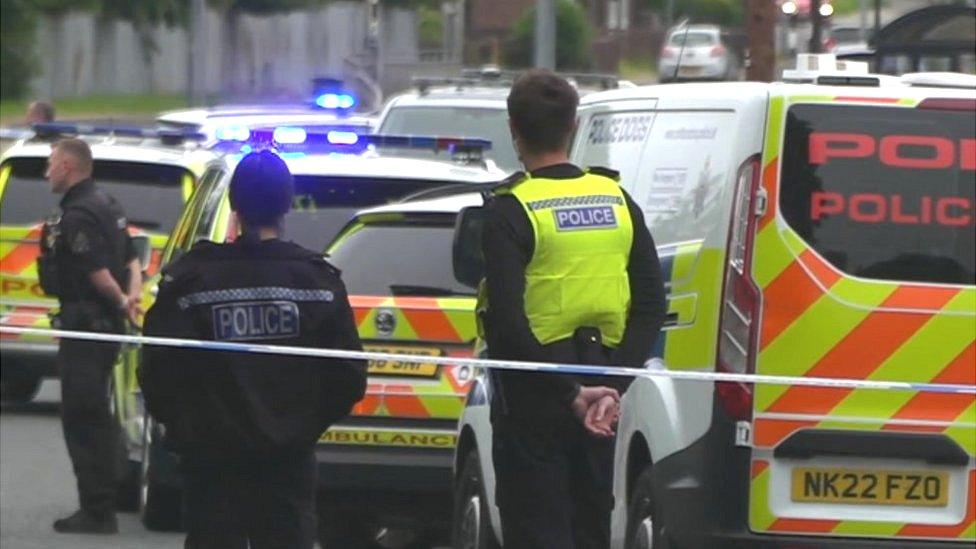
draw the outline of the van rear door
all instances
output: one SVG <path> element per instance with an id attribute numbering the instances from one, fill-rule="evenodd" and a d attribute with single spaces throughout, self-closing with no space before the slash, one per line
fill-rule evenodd
<path id="1" fill-rule="evenodd" d="M 775 99 L 770 112 L 768 132 L 776 136 L 766 146 L 762 184 L 768 203 L 759 221 L 751 273 L 761 291 L 755 372 L 759 374 L 948 384 L 976 386 L 976 243 L 976 102 L 973 98 L 913 100 L 807 99 Z M 976 469 L 976 397 L 970 393 L 856 389 L 765 385 L 755 387 L 750 527 L 755 532 L 839 536 L 968 540 L 976 539 Z"/>

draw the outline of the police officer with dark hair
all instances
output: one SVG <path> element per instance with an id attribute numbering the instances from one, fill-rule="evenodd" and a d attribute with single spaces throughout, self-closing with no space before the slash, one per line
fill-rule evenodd
<path id="1" fill-rule="evenodd" d="M 139 376 L 149 412 L 166 427 L 167 442 L 180 456 L 185 488 L 186 548 L 312 548 L 316 534 L 317 467 L 313 449 L 322 433 L 336 421 L 346 416 L 365 393 L 366 362 L 147 346 Z M 293 200 L 293 180 L 285 163 L 274 152 L 264 151 L 246 155 L 239 163 L 230 182 L 230 201 L 243 229 L 239 239 L 226 245 L 202 242 L 165 269 L 157 300 L 147 314 L 145 331 L 148 335 L 233 342 L 357 350 L 362 348 L 340 273 L 319 254 L 281 239 L 281 223 Z"/>
<path id="2" fill-rule="evenodd" d="M 619 185 L 617 172 L 601 168 L 582 169 L 570 163 L 567 152 L 576 127 L 577 92 L 566 80 L 548 71 L 531 71 L 518 77 L 508 97 L 509 123 L 517 151 L 528 172 L 516 174 L 496 189 L 488 205 L 483 241 L 487 306 L 482 318 L 491 359 L 641 367 L 648 358 L 665 316 L 665 299 L 659 260 L 641 211 Z M 493 455 L 505 548 L 601 548 L 609 546 L 615 423 L 619 413 L 619 399 L 630 383 L 629 378 L 576 376 L 520 372 L 495 373 L 499 386 L 492 403 Z"/>
<path id="3" fill-rule="evenodd" d="M 141 269 L 135 249 L 127 233 L 127 222 L 122 208 L 112 197 L 100 191 L 91 179 L 93 164 L 90 148 L 84 141 L 72 138 L 56 142 L 49 157 L 46 174 L 54 193 L 63 194 L 60 218 L 46 223 L 42 231 L 41 253 L 38 258 L 38 277 L 46 294 L 58 296 L 60 306 L 56 325 L 63 330 L 112 333 L 124 332 L 126 317 L 137 323 L 141 276 Z M 67 448 L 77 480 L 81 510 L 54 523 L 54 530 L 64 533 L 116 533 L 115 498 L 122 471 L 123 451 L 120 428 L 110 411 L 108 391 L 109 377 L 119 353 L 119 344 L 60 339 L 58 353 L 62 392 L 62 424 Z"/>

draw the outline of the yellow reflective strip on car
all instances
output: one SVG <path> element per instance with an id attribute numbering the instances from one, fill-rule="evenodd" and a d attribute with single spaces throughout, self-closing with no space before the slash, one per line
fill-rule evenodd
<path id="1" fill-rule="evenodd" d="M 970 345 L 974 339 L 959 333 L 965 328 L 959 324 L 970 320 L 952 316 L 936 315 L 927 322 L 866 378 L 872 380 L 928 382 L 932 380 Z M 831 411 L 830 415 L 861 417 L 867 415 L 884 419 L 891 417 L 918 393 L 907 391 L 882 391 L 857 389 L 853 391 Z M 976 306 L 976 295 L 972 292 L 963 292 L 956 296 L 944 307 L 942 311 L 972 311 Z"/>
<path id="2" fill-rule="evenodd" d="M 758 259 L 753 262 L 752 275 L 760 288 L 765 288 L 795 260 L 795 256 L 786 247 L 781 244 L 780 228 L 775 221 L 770 223 L 757 234 L 755 245 L 755 255 Z"/>
<path id="3" fill-rule="evenodd" d="M 835 100 L 835 96 L 815 95 L 791 95 L 788 99 L 790 104 L 803 103 L 816 103 L 831 102 Z"/>
<path id="4" fill-rule="evenodd" d="M 9 180 L 10 175 L 12 167 L 9 163 L 0 167 L 0 200 L 2 200 L 3 193 Z"/>
<path id="5" fill-rule="evenodd" d="M 893 292 L 892 288 L 870 285 L 848 279 L 841 279 L 831 287 L 829 293 L 822 296 L 770 343 L 758 356 L 757 371 L 767 375 L 803 376 L 828 352 L 873 311 L 854 309 L 834 297 L 849 301 L 856 297 L 859 303 L 870 303 L 877 307 Z M 755 409 L 764 411 L 787 390 L 787 386 L 771 385 L 761 385 L 756 387 Z"/>
<path id="6" fill-rule="evenodd" d="M 785 100 L 781 95 L 770 99 L 766 127 L 762 166 L 765 167 L 771 160 L 779 158 L 782 147 L 784 126 Z"/>
<path id="7" fill-rule="evenodd" d="M 694 323 L 669 330 L 665 343 L 664 360 L 669 369 L 691 369 L 714 368 L 716 350 L 715 345 L 702 345 L 703 341 L 713 340 L 718 329 L 719 303 L 722 283 L 721 276 L 725 254 L 724 250 L 703 247 L 694 254 L 697 258 L 692 271 L 684 280 L 671 287 L 672 294 L 696 294 L 697 312 Z M 691 253 L 683 255 L 690 257 Z"/>
<path id="8" fill-rule="evenodd" d="M 683 244 L 677 246 L 672 266 L 670 279 L 672 288 L 683 288 L 689 281 L 689 279 L 693 274 L 703 247 L 702 241 L 696 241 Z"/>
<path id="9" fill-rule="evenodd" d="M 694 321 L 696 313 L 697 295 L 684 295 L 672 296 L 668 298 L 668 313 L 677 315 L 676 321 L 678 325 L 690 324 Z"/>
<path id="10" fill-rule="evenodd" d="M 971 539 L 976 538 L 976 520 L 970 524 L 970 526 L 958 537 L 965 539 Z"/>
<path id="11" fill-rule="evenodd" d="M 341 445 L 382 446 L 436 448 L 452 449 L 456 446 L 457 434 L 450 432 L 428 431 L 419 430 L 415 431 L 385 430 L 359 429 L 337 426 L 331 428 L 320 437 L 320 442 Z"/>
<path id="12" fill-rule="evenodd" d="M 182 181 L 182 196 L 184 204 L 188 202 L 193 192 L 195 185 L 195 178 L 190 174 L 184 174 Z"/>
<path id="13" fill-rule="evenodd" d="M 750 484 L 749 507 L 749 524 L 751 529 L 755 531 L 766 531 L 776 521 L 777 517 L 773 515 L 769 507 L 769 492 L 770 472 L 768 468 L 751 480 Z"/>
<path id="14" fill-rule="evenodd" d="M 905 523 L 895 522 L 867 521 L 841 521 L 830 533 L 841 535 L 854 535 L 880 537 L 890 537 L 896 535 L 905 525 Z"/>

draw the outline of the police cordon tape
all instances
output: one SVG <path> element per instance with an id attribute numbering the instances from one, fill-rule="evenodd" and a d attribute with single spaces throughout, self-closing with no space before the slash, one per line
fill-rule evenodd
<path id="1" fill-rule="evenodd" d="M 501 370 L 601 376 L 656 377 L 694 381 L 827 387 L 838 388 L 913 391 L 976 395 L 976 386 L 949 384 L 833 378 L 798 377 L 717 372 L 686 371 L 657 368 L 634 368 L 496 360 L 489 359 L 427 356 L 369 351 L 360 351 L 228 342 L 161 337 L 4 326 L 0 325 L 0 334 L 39 336 L 111 343 L 162 346 L 186 349 L 283 355 L 330 359 L 350 359 L 444 365 Z"/>

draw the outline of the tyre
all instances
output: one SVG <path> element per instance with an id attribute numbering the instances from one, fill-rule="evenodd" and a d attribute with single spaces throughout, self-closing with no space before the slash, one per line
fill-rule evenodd
<path id="1" fill-rule="evenodd" d="M 500 545 L 496 539 L 490 521 L 490 514 L 481 471 L 480 463 L 476 450 L 472 450 L 465 457 L 460 474 L 455 484 L 453 545 L 455 549 L 498 549 Z"/>
<path id="2" fill-rule="evenodd" d="M 647 466 L 641 473 L 637 480 L 633 489 L 633 494 L 628 505 L 626 543 L 626 549 L 660 549 L 666 546 L 659 521 L 656 520 L 656 511 L 654 503 L 651 466 Z"/>
<path id="3" fill-rule="evenodd" d="M 31 401 L 38 392 L 42 380 L 40 376 L 27 372 L 11 373 L 0 378 L 0 398 L 4 401 L 15 403 L 25 403 Z"/>
<path id="4" fill-rule="evenodd" d="M 152 419 L 147 416 L 144 424 L 143 435 L 142 456 L 139 479 L 139 512 L 141 521 L 147 529 L 155 531 L 175 531 L 180 529 L 181 525 L 182 504 L 180 491 L 174 487 L 164 485 L 156 481 L 154 477 L 154 461 L 159 453 L 164 451 L 156 440 L 156 428 Z"/>

